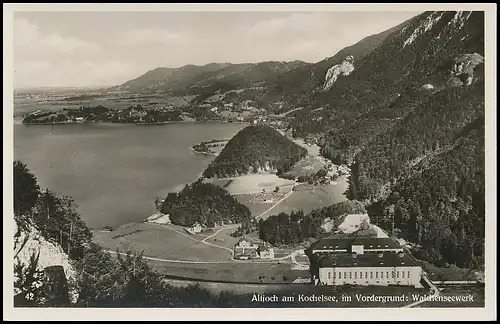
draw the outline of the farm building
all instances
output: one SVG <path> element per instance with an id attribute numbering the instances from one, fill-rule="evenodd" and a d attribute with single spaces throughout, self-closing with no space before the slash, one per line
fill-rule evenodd
<path id="1" fill-rule="evenodd" d="M 234 252 L 235 256 L 244 255 L 249 255 L 249 256 L 254 258 L 258 256 L 258 252 L 257 251 L 259 247 L 258 245 L 245 238 L 241 238 L 237 243 L 234 249 Z"/>
<path id="2" fill-rule="evenodd" d="M 263 245 L 259 247 L 258 252 L 261 259 L 274 259 L 274 249 L 268 246 Z"/>
<path id="3" fill-rule="evenodd" d="M 203 228 L 197 221 L 193 226 L 189 227 L 186 227 L 185 229 L 188 233 L 193 234 L 197 234 L 202 232 Z"/>
<path id="4" fill-rule="evenodd" d="M 241 238 L 237 243 L 234 249 L 234 253 L 236 257 L 241 256 L 248 256 L 251 258 L 274 259 L 274 249 L 265 244 L 259 243 L 255 243 L 245 238 Z"/>

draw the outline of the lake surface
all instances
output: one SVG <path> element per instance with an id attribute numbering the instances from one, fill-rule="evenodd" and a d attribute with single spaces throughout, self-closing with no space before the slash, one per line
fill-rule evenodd
<path id="1" fill-rule="evenodd" d="M 175 123 L 166 125 L 146 126 L 108 124 L 52 125 L 28 126 L 20 124 L 14 124 L 14 158 L 25 163 L 38 179 L 41 188 L 48 188 L 60 195 L 71 196 L 77 204 L 81 215 L 91 229 L 108 225 L 114 227 L 131 222 L 142 221 L 156 211 L 154 201 L 156 197 L 164 197 L 168 192 L 181 189 L 186 184 L 196 180 L 214 157 L 193 152 L 191 146 L 205 140 L 218 139 L 229 139 L 246 126 L 246 124 L 210 122 L 205 123 Z"/>

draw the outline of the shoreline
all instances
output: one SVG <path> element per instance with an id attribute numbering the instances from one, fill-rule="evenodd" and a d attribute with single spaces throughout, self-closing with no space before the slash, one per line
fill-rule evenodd
<path id="1" fill-rule="evenodd" d="M 193 123 L 223 123 L 244 124 L 251 125 L 247 122 L 242 122 L 240 121 L 236 122 L 232 122 L 221 120 L 182 120 L 170 121 L 154 123 L 147 123 L 125 122 L 112 122 L 102 121 L 80 122 L 59 122 L 37 123 L 23 123 L 22 118 L 18 118 L 14 117 L 14 124 L 19 124 L 29 126 L 35 126 L 39 125 L 43 126 L 56 125 L 83 125 L 94 124 L 117 125 L 127 125 L 148 126 L 152 126 L 172 124 Z"/>
<path id="2" fill-rule="evenodd" d="M 208 152 L 204 152 L 196 150 L 194 147 L 191 147 L 191 150 L 196 153 L 206 155 L 213 156 L 217 157 L 219 154 Z"/>
<path id="3" fill-rule="evenodd" d="M 220 153 L 200 151 L 195 148 L 197 146 L 216 143 L 221 142 L 227 142 L 223 145 L 225 146 L 225 144 L 231 140 L 229 139 L 214 139 L 207 141 L 203 141 L 190 147 L 195 152 L 200 154 L 209 155 L 217 157 Z"/>

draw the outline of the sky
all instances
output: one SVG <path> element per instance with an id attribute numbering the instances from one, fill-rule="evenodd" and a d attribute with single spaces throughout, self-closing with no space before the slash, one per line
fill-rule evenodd
<path id="1" fill-rule="evenodd" d="M 223 63 L 246 63 L 266 61 L 287 61 L 300 60 L 313 63 L 332 56 L 341 49 L 357 42 L 363 38 L 386 30 L 421 13 L 417 12 L 206 12 L 105 12 L 14 12 L 14 88 L 41 87 L 90 87 L 118 85 L 158 67 L 178 67 L 188 64 L 202 65 L 214 62 Z"/>

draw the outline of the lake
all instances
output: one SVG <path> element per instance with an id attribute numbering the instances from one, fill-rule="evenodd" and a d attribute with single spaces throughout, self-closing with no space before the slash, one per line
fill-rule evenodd
<path id="1" fill-rule="evenodd" d="M 198 123 L 176 123 L 152 126 L 139 126 L 128 124 L 87 124 L 26 126 L 21 124 L 14 124 L 14 158 L 23 161 L 37 178 L 41 188 L 48 188 L 60 195 L 72 196 L 78 206 L 78 210 L 90 228 L 100 228 L 107 225 L 114 227 L 127 223 L 141 221 L 155 212 L 155 197 L 164 197 L 168 192 L 181 189 L 186 184 L 196 180 L 215 157 L 196 153 L 191 150 L 192 145 L 211 139 L 229 139 L 246 126 L 246 124 L 213 122 Z"/>

